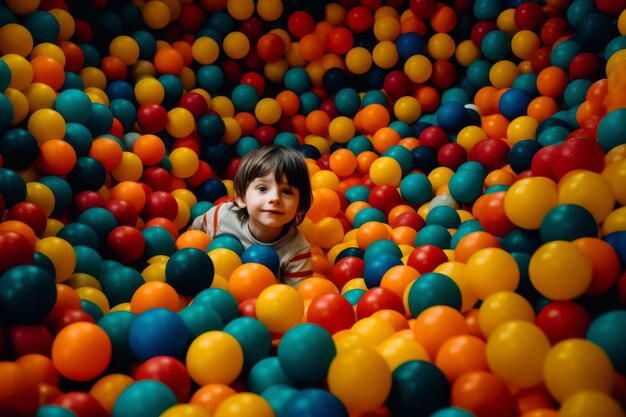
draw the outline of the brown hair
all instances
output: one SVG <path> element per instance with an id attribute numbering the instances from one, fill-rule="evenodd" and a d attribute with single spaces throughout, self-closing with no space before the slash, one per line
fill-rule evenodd
<path id="1" fill-rule="evenodd" d="M 233 185 L 235 196 L 243 197 L 248 187 L 256 178 L 263 177 L 272 173 L 278 181 L 284 174 L 289 185 L 299 190 L 298 214 L 293 221 L 295 225 L 300 224 L 311 205 L 312 199 L 311 185 L 308 170 L 304 156 L 301 152 L 295 149 L 278 145 L 270 145 L 259 148 L 248 153 L 242 158 L 238 169 L 235 175 Z M 247 221 L 249 216 L 246 209 L 238 210 L 238 217 L 243 221 Z"/>

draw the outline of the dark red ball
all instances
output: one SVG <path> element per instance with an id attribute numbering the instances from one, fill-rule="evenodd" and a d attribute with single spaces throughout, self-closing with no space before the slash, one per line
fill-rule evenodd
<path id="1" fill-rule="evenodd" d="M 451 142 L 443 145 L 439 150 L 437 154 L 437 159 L 440 166 L 447 167 L 455 171 L 462 164 L 467 161 L 468 157 L 467 152 L 464 147 L 457 143 Z"/>
<path id="2" fill-rule="evenodd" d="M 376 312 L 382 310 L 394 310 L 404 315 L 404 307 L 403 302 L 399 295 L 391 289 L 382 287 L 375 287 L 367 290 L 360 298 L 356 307 L 357 318 L 360 319 L 370 316 Z"/>
<path id="3" fill-rule="evenodd" d="M 538 314 L 536 320 L 536 324 L 544 333 L 548 338 L 552 345 L 569 338 L 585 338 L 587 330 L 591 322 L 591 317 L 589 313 L 585 308 L 573 301 L 568 300 L 566 301 L 553 301 L 545 305 Z"/>
<path id="4" fill-rule="evenodd" d="M 434 245 L 427 244 L 419 246 L 412 250 L 407 259 L 407 265 L 412 267 L 422 274 L 433 271 L 437 266 L 448 261 L 448 257 L 442 249 Z"/>
<path id="5" fill-rule="evenodd" d="M 107 238 L 107 247 L 112 256 L 116 259 L 125 264 L 129 264 L 139 259 L 143 254 L 145 247 L 145 240 L 143 235 L 139 230 L 134 227 L 123 225 L 115 228 L 110 232 Z"/>

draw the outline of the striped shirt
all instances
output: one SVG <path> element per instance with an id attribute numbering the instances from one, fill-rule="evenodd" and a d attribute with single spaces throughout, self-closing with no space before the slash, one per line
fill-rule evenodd
<path id="1" fill-rule="evenodd" d="M 277 240 L 269 243 L 256 240 L 250 231 L 247 223 L 242 223 L 237 216 L 236 207 L 233 202 L 226 202 L 214 206 L 204 214 L 196 218 L 192 224 L 191 229 L 204 231 L 213 238 L 220 234 L 232 234 L 240 240 L 245 249 L 254 244 L 264 244 L 272 247 L 279 257 L 280 265 L 279 273 L 277 277 L 278 281 L 297 288 L 303 280 L 313 275 L 311 256 L 311 247 L 307 240 L 303 237 L 295 226 L 291 225 L 288 231 Z"/>

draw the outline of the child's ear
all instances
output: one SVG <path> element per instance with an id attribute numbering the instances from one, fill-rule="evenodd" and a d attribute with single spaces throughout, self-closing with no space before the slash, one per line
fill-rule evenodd
<path id="1" fill-rule="evenodd" d="M 244 200 L 240 197 L 236 195 L 234 196 L 234 200 L 236 204 L 239 208 L 245 208 L 246 206 L 245 200 Z"/>

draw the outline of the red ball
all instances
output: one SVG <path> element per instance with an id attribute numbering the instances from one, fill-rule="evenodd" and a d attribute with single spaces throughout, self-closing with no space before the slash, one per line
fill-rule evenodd
<path id="1" fill-rule="evenodd" d="M 0 274 L 15 266 L 34 263 L 34 254 L 35 250 L 27 238 L 21 234 L 13 231 L 5 230 L 0 230 Z"/>
<path id="2" fill-rule="evenodd" d="M 328 51 L 336 54 L 341 55 L 345 54 L 352 49 L 354 42 L 354 38 L 352 33 L 347 28 L 343 27 L 338 27 L 330 30 L 326 37 L 326 47 Z"/>
<path id="3" fill-rule="evenodd" d="M 412 267 L 422 274 L 433 271 L 437 266 L 448 261 L 448 257 L 442 249 L 434 245 L 427 244 L 419 246 L 412 250 L 407 259 L 407 265 Z"/>
<path id="4" fill-rule="evenodd" d="M 256 304 L 257 298 L 248 298 L 240 303 L 238 307 L 239 307 L 239 311 L 242 316 L 253 317 L 251 318 L 256 318 Z"/>
<path id="5" fill-rule="evenodd" d="M 392 71 L 387 74 L 384 80 L 384 89 L 392 98 L 396 99 L 407 95 L 412 85 L 411 81 L 408 77 L 404 71 L 395 70 L 397 71 Z"/>
<path id="6" fill-rule="evenodd" d="M 200 160 L 198 170 L 190 177 L 186 179 L 187 183 L 192 187 L 198 187 L 205 181 L 210 178 L 214 178 L 215 176 L 213 170 L 209 164 L 205 161 Z M 167 191 L 166 189 L 162 191 Z"/>
<path id="7" fill-rule="evenodd" d="M 566 174 L 571 171 L 578 169 L 583 169 L 601 173 L 604 168 L 605 153 L 597 140 L 591 138 L 576 137 L 567 139 L 559 146 L 552 159 L 552 169 L 558 181 Z"/>
<path id="8" fill-rule="evenodd" d="M 331 155 L 327 154 L 322 156 L 316 160 L 316 164 L 320 169 L 325 170 L 330 170 L 330 166 L 329 159 L 330 161 L 330 156 Z"/>
<path id="9" fill-rule="evenodd" d="M 196 4 L 192 3 L 190 4 L 182 4 L 180 14 L 177 21 L 183 31 L 187 33 L 195 33 L 201 28 L 204 23 L 206 19 L 206 14 L 203 8 Z"/>
<path id="10" fill-rule="evenodd" d="M 117 221 L 117 225 L 134 226 L 137 224 L 138 214 L 135 208 L 128 202 L 124 200 L 117 200 L 113 199 L 106 203 L 105 208 L 112 213 Z"/>
<path id="11" fill-rule="evenodd" d="M 378 287 L 374 287 L 366 291 L 359 300 L 356 307 L 357 318 L 360 319 L 370 316 L 376 312 L 382 310 L 393 310 L 405 315 L 404 306 L 401 298 L 396 292 L 388 288 Z"/>
<path id="12" fill-rule="evenodd" d="M 261 36 L 257 43 L 256 48 L 257 52 L 262 60 L 266 62 L 273 62 L 277 61 L 282 58 L 285 52 L 285 44 L 283 40 L 280 36 L 275 33 L 270 32 Z"/>
<path id="13" fill-rule="evenodd" d="M 128 72 L 127 67 L 125 63 L 121 58 L 111 55 L 102 58 L 100 64 L 100 68 L 106 77 L 109 82 L 114 81 L 125 80 Z"/>
<path id="14" fill-rule="evenodd" d="M 597 8 L 600 12 L 609 14 L 618 15 L 624 10 L 626 9 L 626 0 L 595 0 L 595 4 Z"/>
<path id="15" fill-rule="evenodd" d="M 240 81 L 241 84 L 248 84 L 254 87 L 258 95 L 261 96 L 265 89 L 265 80 L 263 76 L 256 72 L 249 72 L 242 75 Z"/>
<path id="16" fill-rule="evenodd" d="M 287 24 L 289 32 L 296 38 L 301 38 L 306 35 L 314 32 L 315 28 L 315 22 L 312 16 L 308 12 L 304 11 L 296 11 L 290 15 Z"/>
<path id="17" fill-rule="evenodd" d="M 566 301 L 552 301 L 543 307 L 537 316 L 536 320 L 536 324 L 546 335 L 552 345 L 569 338 L 585 338 L 587 330 L 591 322 L 591 317 L 589 313 L 585 308 L 573 301 L 568 300 Z"/>
<path id="18" fill-rule="evenodd" d="M 510 221 L 505 212 L 504 207 L 504 198 L 506 194 L 506 191 L 500 191 L 483 196 L 484 200 L 481 206 L 480 213 L 478 220 L 485 231 L 497 237 L 504 237 L 516 228 L 516 225 Z"/>
<path id="19" fill-rule="evenodd" d="M 5 216 L 5 220 L 17 220 L 29 225 L 37 236 L 41 236 L 47 227 L 47 217 L 44 210 L 38 205 L 31 202 L 24 201 L 17 203 L 7 210 Z M 77 196 L 83 193 L 81 191 Z"/>
<path id="20" fill-rule="evenodd" d="M 77 391 L 70 391 L 55 398 L 52 403 L 53 405 L 57 405 L 67 409 L 75 413 L 77 417 L 107 417 L 108 413 L 104 409 L 97 399 L 87 392 Z"/>
<path id="21" fill-rule="evenodd" d="M 157 217 L 163 217 L 173 221 L 175 220 L 178 213 L 178 204 L 175 198 L 170 193 L 163 191 L 155 191 L 147 195 L 146 202 L 143 212 L 144 218 L 148 220 Z"/>
<path id="22" fill-rule="evenodd" d="M 179 101 L 178 106 L 189 110 L 196 120 L 200 117 L 208 112 L 208 105 L 206 99 L 201 95 L 197 93 L 191 92 L 187 92 L 182 95 Z"/>
<path id="23" fill-rule="evenodd" d="M 534 74 L 538 74 L 542 70 L 551 65 L 550 56 L 552 48 L 548 46 L 544 46 L 536 50 L 531 56 L 531 68 Z"/>
<path id="24" fill-rule="evenodd" d="M 488 32 L 499 29 L 495 22 L 489 21 L 480 21 L 474 25 L 472 29 L 470 34 L 471 40 L 476 47 L 480 48 L 482 41 Z"/>
<path id="25" fill-rule="evenodd" d="M 545 22 L 541 28 L 540 35 L 544 45 L 548 46 L 552 46 L 558 39 L 570 33 L 570 29 L 569 24 L 565 18 L 561 17 L 552 17 Z"/>
<path id="26" fill-rule="evenodd" d="M 138 367 L 135 373 L 135 379 L 140 380 L 149 379 L 161 382 L 168 386 L 174 393 L 180 403 L 184 403 L 188 399 L 191 387 L 191 380 L 188 372 L 184 364 L 177 359 L 169 356 L 156 356 L 147 360 Z"/>
<path id="27" fill-rule="evenodd" d="M 438 150 L 448 142 L 448 136 L 444 129 L 438 126 L 429 126 L 422 131 L 419 136 L 420 145 L 425 146 Z"/>
<path id="28" fill-rule="evenodd" d="M 400 194 L 397 187 L 389 185 L 377 185 L 371 189 L 368 199 L 368 203 L 373 207 L 382 211 L 386 216 L 395 207 L 405 203 Z"/>
<path id="29" fill-rule="evenodd" d="M 363 259 L 353 256 L 348 256 L 339 260 L 333 267 L 331 274 L 331 279 L 332 281 L 338 289 L 342 289 L 347 282 L 355 278 L 362 278 L 363 276 L 365 263 L 364 263 Z"/>
<path id="30" fill-rule="evenodd" d="M 568 70 L 571 79 L 583 79 L 596 80 L 601 68 L 601 60 L 597 55 L 589 52 L 582 52 L 574 57 L 570 62 Z"/>
<path id="31" fill-rule="evenodd" d="M 29 354 L 39 354 L 50 357 L 52 348 L 53 338 L 51 332 L 46 326 L 39 324 L 33 324 L 31 325 L 18 325 L 8 328 L 6 333 L 7 337 L 7 342 L 13 353 L 17 357 L 23 356 Z"/>
<path id="32" fill-rule="evenodd" d="M 137 111 L 137 123 L 144 133 L 157 133 L 165 129 L 168 120 L 167 111 L 161 105 L 154 103 L 148 103 L 141 106 Z"/>
<path id="33" fill-rule="evenodd" d="M 553 168 L 555 158 L 556 154 L 560 152 L 558 145 L 549 145 L 540 149 L 535 153 L 531 162 L 531 169 L 533 176 L 543 176 L 551 179 L 556 180 Z"/>
<path id="34" fill-rule="evenodd" d="M 123 225 L 115 228 L 110 232 L 107 238 L 107 248 L 113 257 L 123 263 L 129 264 L 139 259 L 143 253 L 145 248 L 145 240 L 143 234 L 137 229 L 130 226 Z"/>
<path id="35" fill-rule="evenodd" d="M 432 70 L 432 74 L 430 80 L 434 86 L 442 90 L 449 88 L 454 84 L 457 78 L 457 74 L 456 69 L 450 61 L 446 60 L 438 60 L 433 63 Z"/>
<path id="36" fill-rule="evenodd" d="M 337 111 L 336 105 L 333 99 L 325 99 L 320 106 L 320 110 L 324 111 L 329 117 L 331 120 L 340 115 L 338 109 Z"/>
<path id="37" fill-rule="evenodd" d="M 479 162 L 490 171 L 501 168 L 508 164 L 508 156 L 510 149 L 509 145 L 504 140 L 497 138 L 488 138 L 477 143 L 473 146 L 469 154 L 469 159 L 475 161 Z"/>
<path id="38" fill-rule="evenodd" d="M 315 297 L 311 302 L 307 311 L 307 321 L 319 325 L 325 329 L 331 334 L 333 334 L 341 330 L 348 329 L 356 322 L 355 312 L 352 306 L 348 300 L 340 294 L 331 293 Z"/>
<path id="39" fill-rule="evenodd" d="M 258 140 L 261 145 L 268 145 L 272 144 L 275 138 L 278 133 L 278 131 L 275 127 L 267 125 L 263 125 L 256 128 L 254 133 L 254 137 Z"/>
<path id="40" fill-rule="evenodd" d="M 259 58 L 254 49 L 250 49 L 249 53 L 244 58 L 241 64 L 235 60 L 231 59 L 224 59 L 221 64 L 222 69 L 225 76 L 225 80 L 230 84 L 236 84 L 241 77 L 243 73 L 242 66 L 243 65 L 250 70 L 256 71 L 257 69 L 262 67 L 262 60 Z M 252 67 L 252 62 L 259 62 L 258 67 Z M 252 53 L 255 56 L 251 56 Z M 250 58 L 250 64 L 248 61 Z"/>
<path id="41" fill-rule="evenodd" d="M 524 2 L 515 9 L 514 16 L 515 26 L 521 30 L 533 30 L 539 27 L 542 23 L 545 17 L 542 6 L 538 3 L 532 2 Z"/>
<path id="42" fill-rule="evenodd" d="M 141 181 L 145 182 L 151 188 L 156 191 L 170 191 L 172 184 L 172 177 L 170 173 L 164 168 L 157 166 L 153 166 L 144 170 L 141 179 Z"/>
<path id="43" fill-rule="evenodd" d="M 265 32 L 264 22 L 256 16 L 252 16 L 241 23 L 240 27 L 240 31 L 248 38 L 251 44 L 255 44 L 259 39 Z"/>
<path id="44" fill-rule="evenodd" d="M 374 22 L 374 16 L 370 10 L 362 6 L 357 6 L 350 9 L 347 14 L 346 19 L 346 23 L 348 27 L 352 32 L 357 33 L 363 33 L 369 30 L 372 26 Z"/>
<path id="45" fill-rule="evenodd" d="M 54 334 L 58 334 L 60 330 L 70 324 L 83 321 L 88 322 L 95 324 L 96 322 L 94 318 L 88 313 L 81 309 L 70 308 L 66 310 L 57 318 L 49 323 L 49 327 L 50 326 Z"/>
<path id="46" fill-rule="evenodd" d="M 395 218 L 391 225 L 394 228 L 401 226 L 406 226 L 410 227 L 415 230 L 418 231 L 425 226 L 425 219 L 415 212 L 411 211 L 412 212 L 408 212 L 402 213 Z"/>
<path id="47" fill-rule="evenodd" d="M 437 159 L 440 166 L 447 167 L 455 171 L 462 164 L 467 161 L 468 156 L 465 148 L 457 143 L 451 142 L 443 145 L 439 150 L 437 154 Z"/>
<path id="48" fill-rule="evenodd" d="M 431 17 L 434 14 L 438 7 L 438 3 L 437 0 L 410 0 L 409 5 L 410 9 L 416 17 L 423 19 Z"/>

